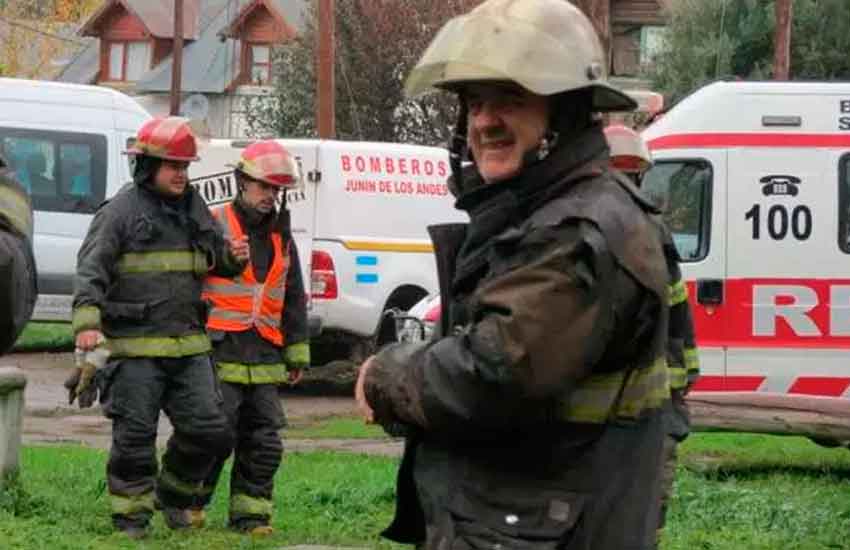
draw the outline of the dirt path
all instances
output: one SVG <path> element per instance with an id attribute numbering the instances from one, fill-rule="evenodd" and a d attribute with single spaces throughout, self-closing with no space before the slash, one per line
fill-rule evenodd
<path id="1" fill-rule="evenodd" d="M 72 369 L 72 355 L 68 353 L 53 354 L 45 353 L 30 354 L 13 354 L 0 358 L 0 365 L 11 365 L 20 367 L 25 371 L 28 380 L 25 394 L 26 408 L 24 420 L 24 443 L 77 443 L 108 450 L 111 438 L 111 422 L 102 416 L 99 407 L 83 410 L 67 405 L 67 393 L 62 384 Z M 288 395 L 282 400 L 290 425 L 307 426 L 323 418 L 356 414 L 356 407 L 353 399 L 346 397 L 327 397 Z M 401 454 L 401 442 L 382 440 L 339 440 L 331 439 L 309 440 L 287 440 L 284 445 L 288 451 L 329 450 L 343 450 L 353 452 L 396 456 Z M 172 430 L 167 418 L 162 415 L 158 432 L 158 445 L 163 446 Z"/>

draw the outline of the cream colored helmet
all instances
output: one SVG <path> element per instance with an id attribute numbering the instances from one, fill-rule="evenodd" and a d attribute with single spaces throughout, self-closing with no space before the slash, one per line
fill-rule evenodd
<path id="1" fill-rule="evenodd" d="M 468 13 L 451 19 L 440 30 L 408 77 L 405 88 L 407 96 L 414 96 L 432 87 L 452 89 L 463 83 L 487 81 L 512 81 L 535 94 L 547 96 L 569 91 L 588 88 L 593 89 L 593 110 L 599 112 L 633 110 L 636 106 L 635 101 L 606 82 L 604 53 L 592 24 L 582 12 L 566 0 L 488 0 Z"/>

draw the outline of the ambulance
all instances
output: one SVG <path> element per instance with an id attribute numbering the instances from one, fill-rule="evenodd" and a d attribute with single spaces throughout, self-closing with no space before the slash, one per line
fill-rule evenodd
<path id="1" fill-rule="evenodd" d="M 656 162 L 644 178 L 643 189 L 660 207 L 682 258 L 682 270 L 689 287 L 702 372 L 694 391 L 764 392 L 841 399 L 850 398 L 850 83 L 720 82 L 708 85 L 679 103 L 643 132 Z M 425 298 L 405 316 L 399 316 L 399 340 L 412 341 L 430 337 L 440 312 L 439 295 Z"/>
<path id="2" fill-rule="evenodd" d="M 301 185 L 286 194 L 287 206 L 291 213 L 293 235 L 298 247 L 305 282 L 310 285 L 310 303 L 308 309 L 313 330 L 320 333 L 314 340 L 314 363 L 320 365 L 335 359 L 363 360 L 380 345 L 395 340 L 395 324 L 391 312 L 407 310 L 427 295 L 438 293 L 435 263 L 427 225 L 466 220 L 466 216 L 453 208 L 454 200 L 447 186 L 450 170 L 447 150 L 438 148 L 384 143 L 281 139 L 280 143 L 296 157 L 301 169 Z M 250 141 L 213 139 L 201 146 L 200 160 L 189 168 L 190 182 L 211 207 L 228 202 L 235 196 L 236 186 L 231 168 Z"/>
<path id="3" fill-rule="evenodd" d="M 705 87 L 682 101 L 643 132 L 656 163 L 644 180 L 644 189 L 660 203 L 682 258 L 682 270 L 689 286 L 703 373 L 694 390 L 762 392 L 847 398 L 850 387 L 850 83 L 742 82 L 718 82 Z"/>

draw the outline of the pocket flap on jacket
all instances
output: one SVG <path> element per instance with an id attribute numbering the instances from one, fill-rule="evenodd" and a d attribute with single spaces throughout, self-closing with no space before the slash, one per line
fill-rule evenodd
<path id="1" fill-rule="evenodd" d="M 502 489 L 490 494 L 475 494 L 462 490 L 452 501 L 451 510 L 457 517 L 468 521 L 479 522 L 502 534 L 526 540 L 558 540 L 575 527 L 581 514 L 587 498 L 585 494 L 560 491 L 542 491 L 530 496 L 527 491 L 512 493 Z"/>
<path id="2" fill-rule="evenodd" d="M 104 317 L 114 320 L 123 320 L 140 321 L 145 319 L 147 312 L 147 304 L 143 303 L 117 302 L 107 302 L 104 307 L 103 312 Z"/>

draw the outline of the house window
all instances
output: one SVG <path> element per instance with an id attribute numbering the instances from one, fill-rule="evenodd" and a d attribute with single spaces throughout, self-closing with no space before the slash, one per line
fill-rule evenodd
<path id="1" fill-rule="evenodd" d="M 252 44 L 250 47 L 250 79 L 252 84 L 266 85 L 270 83 L 271 77 L 271 47 L 267 44 Z"/>
<path id="2" fill-rule="evenodd" d="M 109 44 L 109 65 L 108 80 L 115 81 L 138 81 L 141 77 L 150 67 L 151 58 L 149 42 L 113 42 Z"/>
<path id="3" fill-rule="evenodd" d="M 660 26 L 645 26 L 641 28 L 640 41 L 640 61 L 641 65 L 645 65 L 652 64 L 657 57 L 661 52 L 665 45 L 665 39 L 666 27 Z"/>

